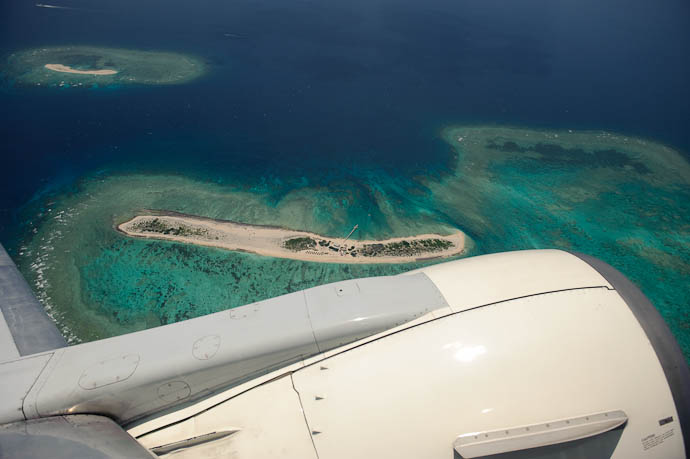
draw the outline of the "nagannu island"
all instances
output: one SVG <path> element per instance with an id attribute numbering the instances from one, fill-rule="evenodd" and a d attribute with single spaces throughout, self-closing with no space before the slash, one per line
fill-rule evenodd
<path id="1" fill-rule="evenodd" d="M 400 237 L 381 240 L 356 240 L 348 238 L 358 227 L 353 228 L 348 237 L 342 238 L 327 237 L 309 232 L 292 230 L 273 226 L 253 225 L 175 213 L 156 215 L 139 215 L 117 226 L 118 230 L 129 236 L 167 240 L 191 244 L 214 247 L 266 256 L 316 262 L 337 263 L 409 263 L 462 255 L 465 250 L 465 234 L 459 230 L 449 235 L 425 234 L 408 237 Z"/>
<path id="2" fill-rule="evenodd" d="M 161 85 L 185 83 L 201 76 L 207 70 L 204 62 L 199 58 L 184 54 L 160 51 L 149 51 L 87 46 L 62 46 L 38 48 L 20 51 L 11 54 L 1 70 L 4 78 L 15 86 L 41 86 L 66 88 L 73 87 L 104 87 L 124 85 Z"/>

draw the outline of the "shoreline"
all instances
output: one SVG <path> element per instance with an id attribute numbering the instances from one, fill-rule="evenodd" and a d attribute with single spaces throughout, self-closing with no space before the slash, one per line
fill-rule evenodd
<path id="1" fill-rule="evenodd" d="M 457 256 L 466 253 L 466 236 L 459 230 L 450 235 L 426 234 L 377 240 L 347 240 L 343 238 L 326 237 L 318 234 L 265 225 L 256 225 L 201 217 L 165 211 L 156 211 L 142 215 L 138 215 L 127 221 L 115 226 L 116 230 L 126 236 L 191 244 L 278 258 L 285 258 L 303 261 L 326 263 L 355 264 L 410 263 Z"/>
<path id="2" fill-rule="evenodd" d="M 45 64 L 44 68 L 57 72 L 76 74 L 93 75 L 113 75 L 118 73 L 118 71 L 110 69 L 94 70 L 80 70 L 71 68 L 71 67 L 60 64 Z"/>

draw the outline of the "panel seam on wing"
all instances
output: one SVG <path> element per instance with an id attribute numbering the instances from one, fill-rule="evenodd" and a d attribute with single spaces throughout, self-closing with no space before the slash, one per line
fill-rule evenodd
<path id="1" fill-rule="evenodd" d="M 305 421 L 305 425 L 309 434 L 310 439 L 313 446 L 316 457 L 319 459 L 319 454 L 315 444 L 311 429 L 306 415 L 306 412 L 303 405 L 300 393 L 295 386 L 294 378 L 292 372 L 289 376 L 291 381 L 292 387 L 296 394 L 298 399 L 303 416 Z"/>

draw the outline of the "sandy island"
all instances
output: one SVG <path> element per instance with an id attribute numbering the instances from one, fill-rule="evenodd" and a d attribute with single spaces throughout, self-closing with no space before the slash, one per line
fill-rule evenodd
<path id="1" fill-rule="evenodd" d="M 450 257 L 463 254 L 465 250 L 465 233 L 458 231 L 450 235 L 426 234 L 382 240 L 347 240 L 343 238 L 326 237 L 313 233 L 268 226 L 246 224 L 175 213 L 166 213 L 162 215 L 140 215 L 117 226 L 118 230 L 128 236 L 172 241 L 252 253 L 267 256 L 317 262 L 336 263 L 403 263 Z"/>
<path id="2" fill-rule="evenodd" d="M 94 70 L 80 70 L 71 68 L 71 67 L 60 64 L 46 64 L 45 67 L 46 68 L 53 71 L 60 72 L 76 74 L 101 75 L 111 75 L 119 73 L 115 70 L 110 69 Z"/>

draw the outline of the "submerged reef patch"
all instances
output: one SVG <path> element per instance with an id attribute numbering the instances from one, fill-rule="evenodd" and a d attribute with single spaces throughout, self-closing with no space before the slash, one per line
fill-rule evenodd
<path id="1" fill-rule="evenodd" d="M 184 83 L 200 76 L 207 70 L 203 61 L 195 57 L 178 53 L 85 46 L 62 46 L 30 49 L 16 52 L 10 55 L 0 70 L 4 79 L 14 86 L 63 87 L 103 87 L 125 85 L 160 85 Z"/>
<path id="2" fill-rule="evenodd" d="M 486 145 L 487 149 L 497 150 L 506 153 L 523 154 L 524 161 L 539 161 L 543 166 L 568 167 L 576 166 L 588 168 L 605 167 L 632 167 L 637 173 L 646 173 L 650 172 L 647 166 L 624 153 L 612 148 L 595 150 L 587 150 L 580 147 L 567 148 L 555 143 L 541 141 L 535 144 L 529 144 L 523 147 L 512 141 L 504 139 L 502 143 L 494 138 L 490 138 Z"/>

